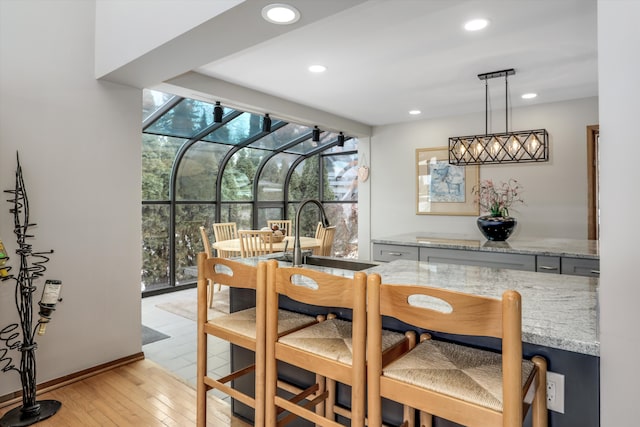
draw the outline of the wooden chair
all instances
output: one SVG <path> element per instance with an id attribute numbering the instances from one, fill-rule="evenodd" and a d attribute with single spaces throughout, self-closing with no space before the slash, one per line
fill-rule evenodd
<path id="1" fill-rule="evenodd" d="M 216 242 L 220 241 L 236 239 L 238 236 L 237 226 L 235 222 L 229 222 L 225 223 L 213 223 L 213 229 Z M 217 255 L 220 257 L 228 258 L 240 256 L 240 253 L 235 251 L 225 251 L 217 250 Z"/>
<path id="2" fill-rule="evenodd" d="M 266 390 L 266 426 L 284 425 L 297 416 L 323 426 L 342 426 L 335 421 L 335 414 L 351 418 L 351 426 L 363 427 L 365 422 L 365 399 L 366 395 L 365 372 L 366 321 L 365 290 L 366 274 L 357 271 L 352 279 L 305 268 L 278 268 L 277 261 L 269 260 L 268 265 L 267 293 Z M 277 317 L 279 296 L 285 296 L 294 301 L 319 307 L 350 309 L 352 314 L 350 321 L 330 316 L 326 320 L 283 336 L 278 336 L 279 321 Z M 316 374 L 316 383 L 303 393 L 288 400 L 276 394 L 276 384 L 280 361 Z M 336 405 L 336 381 L 351 386 L 351 411 Z M 385 338 L 386 348 L 404 340 L 404 335 L 390 332 Z M 279 420 L 279 413 L 284 411 L 290 412 Z M 311 406 L 317 406 L 314 413 Z"/>
<path id="3" fill-rule="evenodd" d="M 199 227 L 204 248 L 204 252 L 206 253 L 208 257 L 212 257 L 212 247 L 204 226 Z M 209 307 L 213 307 L 214 285 L 213 283 L 209 283 L 207 289 L 207 298 Z M 218 290 L 221 291 L 221 284 L 218 284 Z"/>
<path id="4" fill-rule="evenodd" d="M 292 220 L 267 220 L 267 224 L 270 229 L 272 229 L 273 225 L 277 225 L 281 231 L 282 229 L 285 236 L 291 236 L 292 234 Z"/>
<path id="5" fill-rule="evenodd" d="M 197 348 L 197 427 L 206 426 L 206 395 L 209 390 L 217 389 L 244 404 L 255 409 L 255 425 L 264 425 L 264 386 L 265 305 L 266 265 L 261 261 L 257 267 L 248 265 L 229 259 L 208 257 L 206 253 L 198 253 L 198 267 Z M 254 364 L 237 370 L 221 378 L 215 378 L 207 372 L 207 335 L 212 335 L 254 352 L 256 356 Z M 237 288 L 256 289 L 256 307 L 209 319 L 206 298 L 207 287 L 209 281 Z M 315 323 L 316 319 L 306 315 L 280 310 L 277 315 L 282 320 L 279 332 L 281 334 Z M 251 373 L 255 373 L 255 397 L 250 396 L 234 388 L 229 383 Z"/>
<path id="6" fill-rule="evenodd" d="M 316 231 L 315 238 L 322 242 L 320 247 L 314 248 L 313 253 L 314 255 L 327 256 L 332 256 L 332 247 L 335 236 L 336 226 L 324 227 L 321 222 L 319 222 Z"/>
<path id="7" fill-rule="evenodd" d="M 368 276 L 367 298 L 368 316 L 367 348 L 368 354 L 368 406 L 369 426 L 378 427 L 382 424 L 381 397 L 405 404 L 405 421 L 414 426 L 414 408 L 420 411 L 420 426 L 431 426 L 432 415 L 467 426 L 494 426 L 511 427 L 522 426 L 527 391 L 532 388 L 534 392 L 532 411 L 534 427 L 546 427 L 548 416 L 546 406 L 546 360 L 536 355 L 532 360 L 523 360 L 521 334 L 521 295 L 513 290 L 506 291 L 500 299 L 496 299 L 418 285 L 381 284 L 381 277 L 375 273 Z M 451 334 L 494 337 L 502 340 L 502 352 L 498 353 L 429 338 L 428 334 L 423 334 L 418 345 L 393 361 L 383 362 L 380 350 L 382 316 L 390 316 L 414 327 Z"/>
<path id="8" fill-rule="evenodd" d="M 323 233 L 321 251 L 320 255 L 325 256 L 332 256 L 332 249 L 333 243 L 335 236 L 336 230 L 336 226 L 325 227 Z"/>
<path id="9" fill-rule="evenodd" d="M 252 230 L 239 230 L 238 235 L 240 240 L 241 256 L 243 258 L 269 254 L 273 252 L 271 237 L 272 233 L 271 231 Z"/>
<path id="10" fill-rule="evenodd" d="M 323 222 L 318 222 L 316 229 L 315 236 L 314 234 L 315 239 L 322 241 L 324 234 L 324 227 L 322 223 Z M 312 251 L 313 255 L 321 255 L 322 251 L 322 243 L 321 246 L 313 249 Z"/>

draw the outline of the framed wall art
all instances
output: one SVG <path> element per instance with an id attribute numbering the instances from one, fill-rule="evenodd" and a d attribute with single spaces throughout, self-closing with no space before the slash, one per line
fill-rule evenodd
<path id="1" fill-rule="evenodd" d="M 417 195 L 417 214 L 440 215 L 460 215 L 479 216 L 479 205 L 474 199 L 473 188 L 479 184 L 479 169 L 478 165 L 470 166 L 459 166 L 448 164 L 448 147 L 437 147 L 416 149 Z"/>

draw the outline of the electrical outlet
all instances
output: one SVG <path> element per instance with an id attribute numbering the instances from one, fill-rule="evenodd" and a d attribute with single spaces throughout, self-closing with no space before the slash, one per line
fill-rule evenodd
<path id="1" fill-rule="evenodd" d="M 565 380 L 564 375 L 548 371 L 547 374 L 547 409 L 564 414 L 564 386 Z"/>

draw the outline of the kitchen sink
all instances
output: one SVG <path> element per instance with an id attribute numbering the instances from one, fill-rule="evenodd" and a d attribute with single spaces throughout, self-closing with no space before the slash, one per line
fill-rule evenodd
<path id="1" fill-rule="evenodd" d="M 303 253 L 303 265 L 309 265 L 347 270 L 352 271 L 359 271 L 378 266 L 378 263 L 367 261 L 362 261 L 355 259 L 318 256 L 307 253 L 308 254 Z M 273 258 L 279 261 L 288 262 L 292 263 L 293 259 L 293 253 L 288 252 Z"/>

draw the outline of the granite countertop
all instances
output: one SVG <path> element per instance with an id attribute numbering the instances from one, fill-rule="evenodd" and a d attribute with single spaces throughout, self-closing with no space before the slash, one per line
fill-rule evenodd
<path id="1" fill-rule="evenodd" d="M 429 285 L 435 287 L 491 297 L 499 298 L 506 289 L 514 289 L 522 295 L 522 342 L 599 357 L 598 305 L 599 279 L 579 276 L 561 275 L 516 270 L 462 265 L 431 263 L 406 260 L 397 260 L 387 263 L 381 263 L 362 272 L 380 274 L 384 283 Z M 305 267 L 340 276 L 353 277 L 354 271 L 343 269 L 305 265 Z M 274 258 L 273 254 L 262 257 L 242 259 L 242 262 L 255 265 L 260 260 Z M 291 263 L 279 261 L 281 267 L 290 267 Z"/>
<path id="2" fill-rule="evenodd" d="M 400 260 L 398 260 L 365 270 L 366 273 L 379 273 L 384 283 L 407 284 L 420 284 L 474 294 L 499 298 L 506 289 L 514 289 L 522 295 L 522 316 L 523 342 L 595 356 L 599 355 L 598 310 L 598 290 L 599 282 L 597 278 L 540 273 L 506 269 Z"/>
<path id="3" fill-rule="evenodd" d="M 372 243 L 438 248 L 484 251 L 489 252 L 495 252 L 552 256 L 559 256 L 592 259 L 599 259 L 599 245 L 597 240 L 590 240 L 555 238 L 511 238 L 504 242 L 496 242 L 480 239 L 474 235 L 464 235 L 416 232 L 387 237 L 371 239 Z"/>

